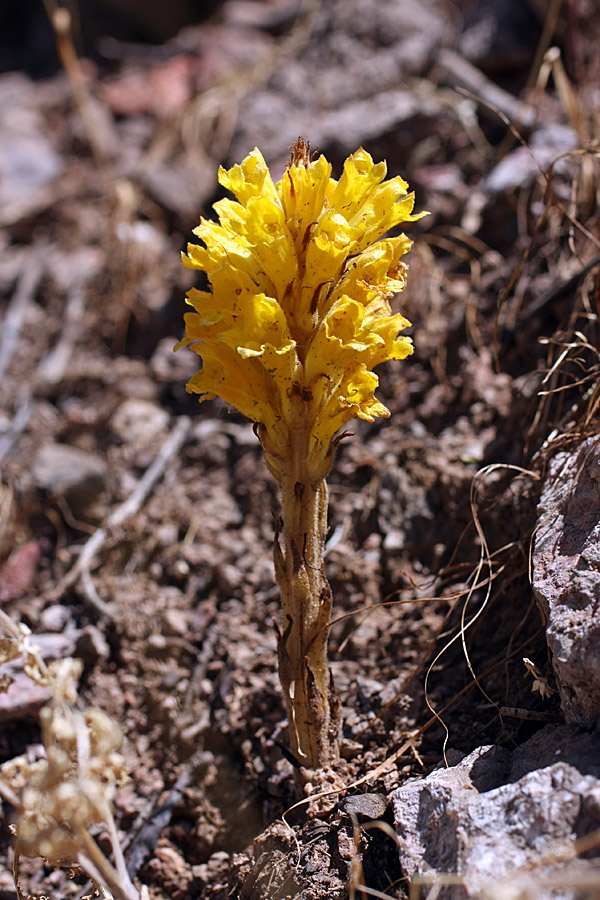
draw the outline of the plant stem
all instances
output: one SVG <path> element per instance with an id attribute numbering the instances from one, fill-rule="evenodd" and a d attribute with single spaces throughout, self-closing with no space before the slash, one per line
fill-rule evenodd
<path id="1" fill-rule="evenodd" d="M 327 662 L 327 644 L 332 599 L 331 591 L 324 572 L 323 555 L 327 524 L 327 486 L 323 478 L 314 481 L 309 470 L 308 456 L 310 428 L 301 425 L 298 429 L 290 429 L 289 447 L 279 480 L 282 494 L 282 519 L 274 550 L 276 576 L 281 590 L 283 614 L 283 630 L 279 640 L 279 674 L 288 710 L 292 752 L 302 766 L 311 769 L 330 765 L 338 759 L 338 750 L 335 715 L 332 711 L 332 699 Z M 302 424 L 302 414 L 297 419 Z"/>
<path id="2" fill-rule="evenodd" d="M 121 876 L 101 851 L 86 829 L 79 827 L 76 831 L 80 849 L 78 853 L 78 861 L 81 866 L 97 884 L 107 888 L 115 900 L 139 900 L 140 896 L 126 872 L 123 880 Z"/>

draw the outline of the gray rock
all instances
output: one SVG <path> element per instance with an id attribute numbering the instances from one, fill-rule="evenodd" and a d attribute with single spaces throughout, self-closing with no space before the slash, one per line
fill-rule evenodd
<path id="1" fill-rule="evenodd" d="M 554 165 L 554 172 L 566 176 L 572 172 L 572 164 L 568 156 L 569 152 L 575 150 L 578 145 L 578 138 L 573 129 L 553 123 L 549 125 L 540 127 L 526 147 L 518 147 L 506 155 L 491 171 L 484 181 L 485 190 L 494 194 L 501 193 L 531 184 L 540 176 L 540 170 L 546 171 L 550 165 Z M 565 158 L 560 158 L 563 153 Z"/>
<path id="2" fill-rule="evenodd" d="M 63 631 L 70 619 L 71 613 L 68 608 L 58 603 L 54 603 L 44 609 L 39 616 L 39 625 L 44 631 L 52 633 L 59 633 Z"/>
<path id="3" fill-rule="evenodd" d="M 415 100 L 415 94 L 399 88 L 410 75 L 423 74 L 435 57 L 440 45 L 454 41 L 454 22 L 434 0 L 329 0 L 318 6 L 310 22 L 312 38 L 292 56 L 282 56 L 266 85 L 252 92 L 241 106 L 230 150 L 231 160 L 241 159 L 256 143 L 279 176 L 288 157 L 281 150 L 302 135 L 316 147 L 334 146 L 345 153 L 353 152 L 360 145 L 390 133 L 398 137 L 408 119 L 422 121 L 424 134 L 429 134 L 446 111 L 431 91 Z"/>
<path id="4" fill-rule="evenodd" d="M 83 512 L 97 497 L 104 487 L 106 476 L 106 465 L 101 458 L 71 446 L 59 444 L 47 444 L 40 449 L 33 463 L 32 474 L 34 486 L 56 496 L 64 498 L 75 515 Z"/>
<path id="5" fill-rule="evenodd" d="M 10 680 L 6 682 L 8 686 L 0 692 L 0 725 L 13 721 L 30 720 L 37 719 L 40 709 L 50 698 L 48 690 L 32 682 L 30 678 L 23 672 L 16 672 L 8 676 Z"/>
<path id="6" fill-rule="evenodd" d="M 536 597 L 547 620 L 547 640 L 566 721 L 586 725 L 600 721 L 600 619 L 597 612 L 600 599 L 600 443 L 597 436 L 583 441 L 575 451 L 567 450 L 557 453 L 550 463 L 538 508 L 538 523 L 533 554 L 533 586 Z"/>
<path id="7" fill-rule="evenodd" d="M 352 813 L 357 816 L 372 820 L 379 819 L 384 816 L 389 802 L 386 796 L 381 793 L 370 793 L 359 794 L 348 797 L 344 802 L 344 807 L 347 813 Z"/>
<path id="8" fill-rule="evenodd" d="M 0 690 L 0 725 L 7 722 L 36 719 L 40 709 L 48 700 L 50 695 L 47 689 L 36 684 L 23 672 L 23 659 L 17 658 L 3 665 L 0 669 L 0 675 L 5 682 L 6 689 Z M 38 647 L 45 662 L 64 658 L 72 655 L 75 648 L 76 632 L 69 632 L 62 634 L 33 634 L 30 640 L 31 645 Z"/>
<path id="9" fill-rule="evenodd" d="M 446 900 L 488 897 L 533 897 L 537 900 L 571 900 L 578 896 L 571 880 L 559 885 L 549 865 L 553 854 L 561 854 L 579 838 L 596 830 L 600 824 L 600 730 L 590 735 L 568 726 L 549 726 L 514 752 L 495 746 L 481 747 L 450 768 L 436 770 L 427 777 L 411 781 L 393 793 L 394 813 L 402 868 L 410 880 L 419 875 L 436 882 L 441 874 L 457 874 L 461 883 L 445 886 L 437 896 Z M 527 880 L 533 871 L 535 888 L 531 894 Z M 546 890 L 543 886 L 546 879 L 554 885 Z"/>
<path id="10" fill-rule="evenodd" d="M 54 150 L 47 135 L 48 128 L 36 106 L 36 90 L 30 80 L 17 73 L 11 73 L 0 76 L 0 130 L 2 137 L 0 144 L 0 222 L 4 225 L 15 221 L 23 214 L 34 210 L 44 203 L 44 191 L 64 169 L 64 163 Z"/>
<path id="11" fill-rule="evenodd" d="M 140 446 L 154 445 L 161 433 L 166 432 L 169 421 L 169 413 L 157 404 L 149 400 L 136 398 L 125 399 L 118 408 L 112 418 L 111 424 L 114 431 L 125 443 L 130 443 Z"/>

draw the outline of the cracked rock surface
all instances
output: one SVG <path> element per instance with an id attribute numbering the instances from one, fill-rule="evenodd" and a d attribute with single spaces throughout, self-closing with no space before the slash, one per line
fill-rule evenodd
<path id="1" fill-rule="evenodd" d="M 539 604 L 547 620 L 546 634 L 563 711 L 567 722 L 589 725 L 600 721 L 600 619 L 597 614 L 600 598 L 600 525 L 598 513 L 600 502 L 600 442 L 595 435 L 582 442 L 576 450 L 569 449 L 556 454 L 550 463 L 538 508 L 538 526 L 533 555 L 533 588 Z"/>
<path id="2" fill-rule="evenodd" d="M 447 884 L 438 896 L 448 900 L 494 896 L 519 897 L 519 889 L 541 900 L 573 900 L 581 895 L 577 889 L 578 861 L 574 860 L 567 879 L 564 861 L 573 859 L 572 843 L 600 826 L 600 796 L 599 729 L 587 734 L 572 726 L 547 726 L 514 752 L 495 745 L 481 747 L 448 768 L 437 769 L 425 778 L 415 779 L 393 792 L 395 825 L 399 839 L 401 868 L 411 881 L 418 875 L 439 884 L 441 875 L 458 875 L 459 883 Z"/>

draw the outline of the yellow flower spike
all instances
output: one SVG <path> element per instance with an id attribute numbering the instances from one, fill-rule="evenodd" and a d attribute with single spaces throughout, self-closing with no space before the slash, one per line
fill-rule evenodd
<path id="1" fill-rule="evenodd" d="M 275 185 L 260 150 L 254 149 L 240 164 L 219 172 L 219 182 L 237 198 L 220 200 L 214 207 L 219 222 L 202 219 L 194 233 L 205 246 L 190 244 L 183 265 L 206 273 L 210 290 L 190 290 L 187 301 L 194 311 L 185 315 L 186 335 L 178 346 L 189 346 L 202 358 L 202 368 L 186 386 L 202 400 L 219 397 L 253 421 L 269 467 L 281 490 L 282 516 L 275 542 L 275 569 L 282 596 L 283 612 L 279 642 L 279 671 L 288 710 L 291 750 L 302 766 L 312 769 L 334 763 L 337 758 L 336 722 L 332 710 L 326 648 L 332 597 L 323 569 L 323 548 L 327 525 L 327 477 L 342 430 L 354 417 L 371 421 L 391 413 L 374 395 L 379 381 L 372 369 L 387 360 L 404 358 L 413 352 L 411 339 L 400 334 L 410 324 L 400 313 L 392 313 L 390 302 L 404 287 L 407 267 L 400 259 L 412 246 L 406 235 L 384 236 L 397 225 L 422 217 L 413 213 L 414 196 L 400 176 L 386 180 L 386 163 L 376 163 L 363 148 L 347 158 L 339 182 L 331 177 L 331 165 L 322 155 L 312 160 L 309 145 L 299 138 L 284 176 Z"/>

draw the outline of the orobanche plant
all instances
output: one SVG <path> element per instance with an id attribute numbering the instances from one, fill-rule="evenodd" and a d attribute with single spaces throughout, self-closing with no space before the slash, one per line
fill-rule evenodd
<path id="1" fill-rule="evenodd" d="M 281 494 L 282 512 L 276 531 L 274 553 L 275 571 L 282 597 L 282 622 L 278 648 L 279 672 L 288 712 L 291 750 L 302 767 L 315 768 L 333 764 L 338 756 L 337 727 L 327 663 L 327 646 L 332 598 L 322 563 L 327 524 L 327 479 L 344 426 L 355 417 L 371 421 L 390 412 L 373 394 L 379 382 L 372 368 L 390 359 L 403 359 L 413 352 L 411 339 L 398 334 L 410 324 L 401 314 L 391 314 L 390 299 L 404 288 L 407 266 L 400 260 L 412 244 L 406 236 L 382 237 L 397 224 L 421 218 L 412 214 L 414 198 L 400 176 L 386 180 L 386 163 L 377 164 L 363 148 L 348 157 L 339 181 L 331 178 L 331 165 L 323 155 L 312 159 L 309 144 L 300 139 L 291 149 L 291 160 L 281 180 L 274 184 L 261 152 L 256 148 L 237 166 L 219 172 L 219 182 L 237 197 L 214 204 L 219 222 L 203 220 L 194 232 L 205 246 L 189 244 L 184 266 L 206 272 L 210 290 L 190 290 L 187 301 L 195 310 L 185 315 L 186 336 L 176 347 L 189 346 L 202 358 L 202 368 L 190 379 L 186 390 L 200 395 L 200 401 L 219 396 L 251 420 Z"/>

